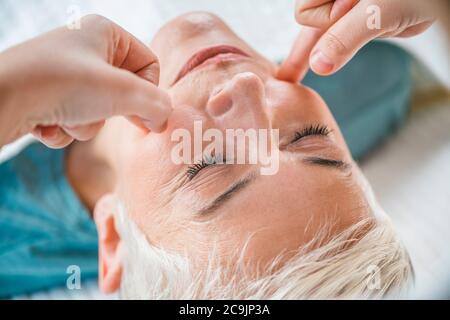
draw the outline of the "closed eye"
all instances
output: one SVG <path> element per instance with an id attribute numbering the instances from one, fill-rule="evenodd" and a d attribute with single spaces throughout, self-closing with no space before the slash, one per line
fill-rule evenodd
<path id="1" fill-rule="evenodd" d="M 302 140 L 307 137 L 312 136 L 329 136 L 331 132 L 331 131 L 327 126 L 323 125 L 312 125 L 308 127 L 307 127 L 300 131 L 296 132 L 294 137 L 290 143 L 291 144 L 293 144 Z"/>
<path id="2" fill-rule="evenodd" d="M 303 159 L 303 162 L 307 164 L 333 168 L 338 169 L 344 172 L 349 172 L 352 167 L 351 164 L 344 161 L 331 159 L 318 156 L 318 157 L 312 156 L 314 157 L 307 157 Z M 328 137 L 332 131 L 327 126 L 323 125 L 317 125 L 313 126 L 310 126 L 296 133 L 293 139 L 290 144 L 295 144 L 310 136 L 317 136 Z"/>
<path id="3" fill-rule="evenodd" d="M 186 174 L 189 180 L 189 181 L 194 179 L 201 171 L 209 167 L 217 165 L 222 165 L 226 163 L 226 161 L 222 158 L 224 157 L 217 156 L 211 155 L 213 156 L 205 156 L 203 160 L 189 167 Z"/>
<path id="4" fill-rule="evenodd" d="M 226 163 L 226 162 L 222 157 L 213 156 L 209 156 L 205 158 L 200 162 L 195 164 L 189 167 L 186 174 L 189 180 L 193 180 L 201 171 L 212 166 L 219 165 Z M 296 132 L 294 137 L 290 144 L 294 144 L 310 136 L 328 136 L 332 131 L 325 125 L 311 125 L 299 131 Z"/>

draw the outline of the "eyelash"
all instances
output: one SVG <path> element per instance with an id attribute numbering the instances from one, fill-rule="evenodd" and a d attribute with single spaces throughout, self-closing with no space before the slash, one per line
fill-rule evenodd
<path id="1" fill-rule="evenodd" d="M 187 177 L 191 180 L 200 173 L 200 171 L 210 166 L 211 166 L 219 164 L 219 162 L 216 156 L 205 156 L 205 158 L 201 161 L 200 162 L 189 167 L 187 171 Z"/>
<path id="2" fill-rule="evenodd" d="M 332 132 L 331 131 L 327 126 L 323 125 L 312 125 L 308 127 L 307 127 L 300 131 L 296 132 L 295 136 L 291 143 L 294 143 L 299 141 L 309 136 L 328 136 Z"/>
<path id="3" fill-rule="evenodd" d="M 312 125 L 307 127 L 300 131 L 296 132 L 295 137 L 290 144 L 295 143 L 309 136 L 327 136 L 332 132 L 327 126 L 321 125 Z M 189 167 L 187 171 L 187 176 L 189 180 L 194 179 L 202 170 L 207 168 L 211 166 L 219 164 L 216 156 L 207 156 L 200 162 Z"/>

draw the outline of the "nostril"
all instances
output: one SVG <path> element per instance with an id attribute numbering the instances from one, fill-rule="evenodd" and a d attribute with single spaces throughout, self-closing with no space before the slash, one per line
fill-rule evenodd
<path id="1" fill-rule="evenodd" d="M 229 81 L 224 84 L 217 87 L 213 91 L 207 105 L 207 113 L 212 117 L 218 117 L 222 116 L 231 110 L 233 105 L 233 101 L 234 81 Z"/>

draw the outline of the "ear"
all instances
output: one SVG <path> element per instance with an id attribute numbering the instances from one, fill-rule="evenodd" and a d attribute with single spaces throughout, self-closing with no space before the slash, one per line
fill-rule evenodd
<path id="1" fill-rule="evenodd" d="M 117 208 L 117 202 L 115 196 L 111 195 L 106 195 L 99 200 L 94 211 L 94 219 L 97 227 L 99 238 L 99 282 L 100 288 L 104 293 L 108 294 L 116 292 L 120 287 L 122 271 L 121 239 L 115 224 L 115 215 Z"/>

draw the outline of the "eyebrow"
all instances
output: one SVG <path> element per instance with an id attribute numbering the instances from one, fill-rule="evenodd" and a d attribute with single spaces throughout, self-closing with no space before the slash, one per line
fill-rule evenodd
<path id="1" fill-rule="evenodd" d="M 232 198 L 234 196 L 238 193 L 243 190 L 256 180 L 257 176 L 256 172 L 252 172 L 246 176 L 235 183 L 223 193 L 219 196 L 211 203 L 204 208 L 199 211 L 198 215 L 203 217 L 211 214 L 216 211 Z"/>

